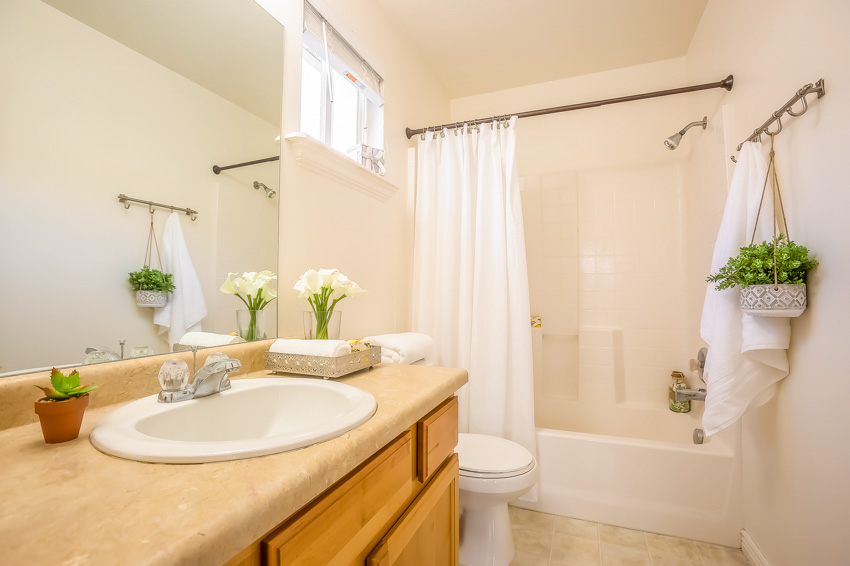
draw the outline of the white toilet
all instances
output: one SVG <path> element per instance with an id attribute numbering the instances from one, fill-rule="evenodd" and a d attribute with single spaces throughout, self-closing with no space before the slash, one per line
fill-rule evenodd
<path id="1" fill-rule="evenodd" d="M 460 563 L 464 566 L 507 566 L 514 557 L 514 546 L 507 503 L 524 495 L 537 481 L 537 470 L 536 461 L 531 453 L 521 445 L 502 438 L 485 435 L 460 433 L 458 441 L 457 451 L 459 458 L 459 502 L 461 510 L 460 527 Z"/>

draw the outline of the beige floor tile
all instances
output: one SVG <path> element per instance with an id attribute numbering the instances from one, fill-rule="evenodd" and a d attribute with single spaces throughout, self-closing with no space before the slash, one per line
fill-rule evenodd
<path id="1" fill-rule="evenodd" d="M 625 546 L 642 548 L 646 552 L 646 544 L 643 532 L 609 525 L 599 524 L 599 530 L 600 540 L 604 543 L 610 543 Z"/>
<path id="2" fill-rule="evenodd" d="M 599 541 L 581 537 L 562 534 L 555 534 L 553 540 L 551 556 L 551 561 L 554 563 L 572 564 L 576 563 L 587 564 L 594 564 L 598 565 L 600 561 Z"/>
<path id="3" fill-rule="evenodd" d="M 519 508 L 513 508 L 513 513 L 511 517 L 511 521 L 512 527 L 517 528 L 540 530 L 552 532 L 554 527 L 556 516 L 552 515 L 528 510 Z"/>
<path id="4" fill-rule="evenodd" d="M 698 557 L 696 561 L 687 560 L 666 556 L 660 557 L 652 556 L 651 558 L 652 566 L 703 566 L 703 564 Z"/>
<path id="5" fill-rule="evenodd" d="M 533 529 L 513 528 L 513 537 L 517 554 L 525 554 L 549 558 L 553 538 L 553 533 Z"/>
<path id="6" fill-rule="evenodd" d="M 510 564 L 510 566 L 549 566 L 549 561 L 548 557 L 537 556 L 530 554 L 516 552 L 513 560 Z"/>
<path id="7" fill-rule="evenodd" d="M 749 563 L 740 549 L 736 549 L 728 547 L 700 542 L 695 542 L 694 545 L 702 560 L 704 566 L 749 566 Z"/>
<path id="8" fill-rule="evenodd" d="M 554 529 L 556 534 L 562 534 L 595 540 L 599 540 L 599 524 L 592 522 L 564 517 L 556 516 Z"/>
<path id="9" fill-rule="evenodd" d="M 700 556 L 693 541 L 681 538 L 661 535 L 646 532 L 645 537 L 647 546 L 651 557 L 653 561 L 657 558 L 666 557 L 671 557 L 692 562 L 700 563 Z"/>
<path id="10" fill-rule="evenodd" d="M 601 562 L 602 566 L 652 566 L 649 554 L 645 547 L 642 551 L 637 545 L 632 545 L 626 546 L 603 541 L 601 544 Z"/>

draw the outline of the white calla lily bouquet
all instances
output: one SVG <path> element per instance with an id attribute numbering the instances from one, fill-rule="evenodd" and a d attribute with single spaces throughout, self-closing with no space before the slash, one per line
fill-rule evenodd
<path id="1" fill-rule="evenodd" d="M 298 298 L 307 298 L 313 311 L 316 321 L 316 339 L 328 339 L 328 325 L 333 314 L 334 309 L 338 302 L 349 296 L 353 296 L 367 291 L 336 269 L 322 269 L 318 270 L 310 269 L 297 280 L 293 289 L 298 292 Z"/>
<path id="2" fill-rule="evenodd" d="M 256 340 L 260 335 L 257 323 L 257 312 L 261 311 L 278 296 L 276 291 L 269 287 L 269 283 L 278 277 L 272 272 L 267 270 L 259 272 L 244 272 L 241 277 L 230 279 L 238 273 L 228 273 L 227 279 L 220 288 L 222 292 L 235 295 L 247 306 L 250 318 L 244 333 L 240 330 L 240 334 L 245 340 L 250 341 Z"/>

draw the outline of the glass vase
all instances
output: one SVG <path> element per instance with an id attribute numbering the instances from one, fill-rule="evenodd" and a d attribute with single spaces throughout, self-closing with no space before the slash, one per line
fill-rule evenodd
<path id="1" fill-rule="evenodd" d="M 304 311 L 303 316 L 304 329 L 305 339 L 338 339 L 340 334 L 341 316 L 341 311 Z"/>
<path id="2" fill-rule="evenodd" d="M 248 342 L 265 339 L 265 314 L 263 310 L 255 310 L 243 309 L 237 311 L 237 324 L 239 336 Z"/>

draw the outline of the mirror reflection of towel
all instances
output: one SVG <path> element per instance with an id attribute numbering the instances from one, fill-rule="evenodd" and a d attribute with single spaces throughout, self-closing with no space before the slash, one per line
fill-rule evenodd
<path id="1" fill-rule="evenodd" d="M 180 213 L 174 212 L 168 216 L 163 234 L 162 267 L 164 272 L 171 273 L 176 287 L 173 293 L 168 294 L 168 301 L 165 306 L 155 309 L 154 324 L 158 326 L 158 334 L 168 333 L 166 339 L 169 344 L 169 351 L 188 331 L 201 331 L 201 320 L 207 316 L 207 310 L 200 282 L 191 260 L 180 226 Z"/>

